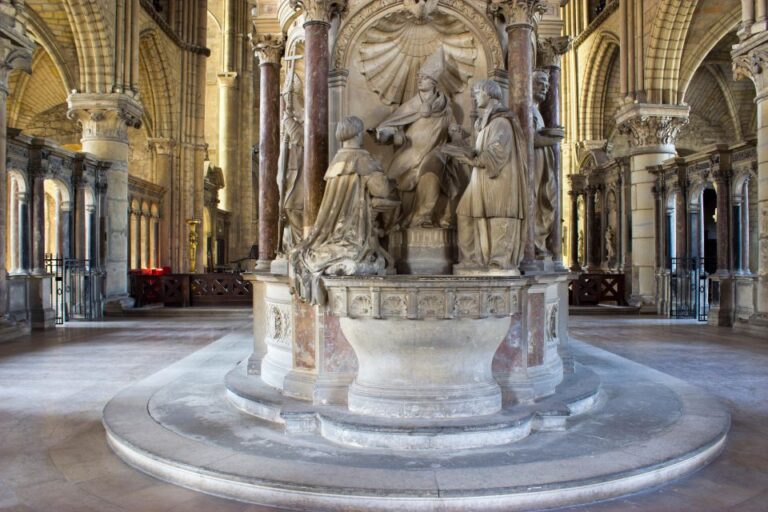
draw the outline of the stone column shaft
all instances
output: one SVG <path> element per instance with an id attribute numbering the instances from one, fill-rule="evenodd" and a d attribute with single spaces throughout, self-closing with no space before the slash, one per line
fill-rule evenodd
<path id="1" fill-rule="evenodd" d="M 45 273 L 45 202 L 44 177 L 41 174 L 32 176 L 32 273 L 40 275 Z"/>
<path id="2" fill-rule="evenodd" d="M 19 194 L 19 222 L 18 226 L 19 246 L 19 261 L 20 269 L 28 273 L 30 266 L 29 255 L 30 235 L 29 210 L 28 201 L 29 193 Z"/>
<path id="3" fill-rule="evenodd" d="M 688 258 L 688 252 L 687 247 L 688 241 L 688 224 L 686 220 L 688 218 L 687 205 L 687 190 L 684 188 L 678 188 L 675 198 L 675 221 L 676 237 L 675 256 L 678 258 Z"/>
<path id="4" fill-rule="evenodd" d="M 280 149 L 280 62 L 284 46 L 283 36 L 264 35 L 259 37 L 255 45 L 256 53 L 260 60 L 259 153 L 259 268 L 268 268 L 269 262 L 275 259 L 278 243 L 279 203 L 279 192 L 277 180 Z M 216 228 L 214 223 L 213 230 L 213 240 L 217 239 L 215 233 Z M 307 107 L 308 116 L 310 107 L 308 102 Z"/>
<path id="5" fill-rule="evenodd" d="M 732 242 L 730 226 L 731 209 L 730 192 L 730 172 L 715 171 L 715 178 L 717 197 L 717 220 L 716 224 L 717 238 L 717 274 L 726 276 L 731 274 L 731 260 Z"/>
<path id="6" fill-rule="evenodd" d="M 749 197 L 748 188 L 745 186 L 741 204 L 741 215 L 740 219 L 741 227 L 741 259 L 740 270 L 744 273 L 751 274 L 750 259 L 750 233 L 749 210 Z"/>
<path id="7" fill-rule="evenodd" d="M 571 200 L 571 240 L 570 238 L 571 246 L 570 250 L 571 256 L 571 270 L 575 272 L 581 271 L 581 264 L 578 255 L 578 224 L 579 220 L 578 213 L 578 193 L 572 190 L 569 193 Z"/>
<path id="8" fill-rule="evenodd" d="M 158 219 L 160 230 L 157 249 L 157 255 L 158 261 L 155 262 L 157 267 L 171 266 L 171 240 L 175 237 L 182 236 L 176 232 L 176 226 L 172 227 L 172 212 L 174 208 L 179 208 L 178 197 L 179 190 L 173 190 L 172 173 L 174 151 L 177 144 L 175 140 L 169 139 L 156 138 L 149 141 L 154 150 L 155 156 L 155 165 L 158 183 L 164 187 L 166 191 L 161 209 L 162 220 Z"/>
<path id="9" fill-rule="evenodd" d="M 106 211 L 102 211 L 101 217 L 106 221 L 106 244 L 105 259 L 102 263 L 106 271 L 106 286 L 107 308 L 117 311 L 133 304 L 128 295 L 128 187 L 128 157 L 129 151 L 127 131 L 129 127 L 140 128 L 143 109 L 133 96 L 118 93 L 102 94 L 73 93 L 68 98 L 68 116 L 79 121 L 83 128 L 82 141 L 83 151 L 93 154 L 101 160 L 111 161 L 110 167 L 106 174 L 107 187 L 105 201 Z"/>
<path id="10" fill-rule="evenodd" d="M 595 270 L 595 266 L 594 254 L 595 250 L 594 243 L 595 205 L 595 187 L 591 186 L 587 188 L 585 198 L 585 225 L 584 234 L 585 240 L 584 247 L 585 267 L 590 271 Z"/>
<path id="11" fill-rule="evenodd" d="M 632 282 L 631 302 L 652 311 L 656 310 L 656 269 L 660 262 L 654 248 L 658 246 L 661 234 L 657 229 L 653 189 L 656 183 L 656 176 L 648 170 L 675 156 L 674 142 L 680 129 L 688 123 L 689 107 L 672 105 L 629 104 L 618 111 L 616 118 L 620 133 L 628 136 L 631 150 L 630 167 L 631 171 L 632 201 Z"/>

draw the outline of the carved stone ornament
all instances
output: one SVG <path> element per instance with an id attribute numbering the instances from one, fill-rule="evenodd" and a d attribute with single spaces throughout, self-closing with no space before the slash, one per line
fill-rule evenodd
<path id="1" fill-rule="evenodd" d="M 754 82 L 758 90 L 758 96 L 768 84 L 768 78 L 763 73 L 768 63 L 768 42 L 764 43 L 751 49 L 738 47 L 733 52 L 732 66 L 734 78 L 739 79 L 749 78 Z"/>
<path id="2" fill-rule="evenodd" d="M 293 331 L 292 323 L 291 306 L 282 304 L 269 304 L 267 311 L 267 337 L 275 344 L 290 348 L 292 343 Z"/>
<path id="3" fill-rule="evenodd" d="M 285 38 L 280 34 L 257 34 L 252 40 L 256 56 L 259 58 L 260 64 L 278 64 L 282 57 L 285 46 Z"/>
<path id="4" fill-rule="evenodd" d="M 386 15 L 365 31 L 360 48 L 362 73 L 366 78 L 371 89 L 378 94 L 384 103 L 398 105 L 417 94 L 417 75 L 425 60 L 442 46 L 446 59 L 452 63 L 452 75 L 445 77 L 447 92 L 454 94 L 462 91 L 474 73 L 477 50 L 472 32 L 463 22 L 439 10 L 433 10 L 435 6 L 418 12 L 418 16 L 408 8 Z"/>
<path id="5" fill-rule="evenodd" d="M 334 14 L 343 12 L 346 8 L 347 0 L 290 0 L 290 5 L 293 9 L 302 11 L 305 18 L 305 23 L 319 22 L 329 24 Z"/>
<path id="6" fill-rule="evenodd" d="M 631 148 L 639 148 L 651 146 L 659 146 L 674 145 L 678 135 L 681 129 L 688 124 L 688 118 L 668 116 L 661 116 L 641 115 L 629 119 L 619 124 L 618 129 L 621 134 L 629 137 L 629 143 Z"/>
<path id="7" fill-rule="evenodd" d="M 546 338 L 548 342 L 555 342 L 559 339 L 558 332 L 558 303 L 552 303 L 547 305 L 546 320 Z"/>
<path id="8" fill-rule="evenodd" d="M 538 47 L 537 56 L 539 63 L 539 67 L 546 68 L 560 68 L 560 57 L 570 50 L 573 39 L 569 36 L 563 37 L 549 38 L 541 38 L 538 42 Z"/>
<path id="9" fill-rule="evenodd" d="M 101 94 L 72 93 L 68 98 L 68 109 L 67 117 L 80 123 L 83 129 L 82 140 L 103 140 L 123 142 L 127 142 L 128 138 L 127 127 L 139 128 L 141 124 L 141 117 L 143 113 L 143 108 L 139 102 L 131 96 L 115 93 L 106 95 Z"/>
<path id="10" fill-rule="evenodd" d="M 491 14 L 497 16 L 502 16 L 506 22 L 508 28 L 520 25 L 526 25 L 536 28 L 542 16 L 547 10 L 547 3 L 543 0 L 489 0 L 488 10 Z"/>
<path id="11" fill-rule="evenodd" d="M 400 11 L 405 7 L 415 19 L 419 17 L 411 4 L 417 4 L 412 0 L 379 0 L 375 2 L 364 2 L 360 7 L 351 11 L 346 17 L 336 37 L 333 53 L 333 66 L 337 69 L 344 69 L 348 66 L 350 54 L 358 49 L 358 45 L 353 43 L 362 40 L 361 32 L 366 29 L 367 21 L 381 16 L 390 11 Z M 440 0 L 436 9 L 432 2 L 427 2 L 422 11 L 426 19 L 436 12 L 462 19 L 478 34 L 485 46 L 486 56 L 489 69 L 505 69 L 504 55 L 498 37 L 496 29 L 484 12 L 479 10 L 471 3 L 464 0 Z"/>

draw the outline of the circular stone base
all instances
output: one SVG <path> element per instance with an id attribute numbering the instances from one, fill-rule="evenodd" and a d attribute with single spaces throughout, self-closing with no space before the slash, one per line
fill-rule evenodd
<path id="1" fill-rule="evenodd" d="M 227 398 L 258 406 L 224 387 L 224 375 L 250 354 L 250 334 L 246 332 L 229 335 L 117 395 L 105 408 L 104 421 L 110 446 L 126 462 L 161 479 L 212 494 L 254 503 L 311 511 L 357 509 L 376 511 L 511 511 L 582 504 L 635 492 L 684 476 L 710 462 L 723 449 L 730 416 L 715 399 L 689 384 L 582 343 L 572 343 L 575 360 L 595 372 L 601 380 L 601 399 L 584 414 L 565 418 L 565 430 L 541 429 L 512 444 L 470 450 L 453 447 L 444 450 L 424 451 L 365 449 L 340 446 L 315 433 L 317 416 L 281 403 L 279 396 L 260 405 L 275 421 L 262 420 L 236 409 Z"/>

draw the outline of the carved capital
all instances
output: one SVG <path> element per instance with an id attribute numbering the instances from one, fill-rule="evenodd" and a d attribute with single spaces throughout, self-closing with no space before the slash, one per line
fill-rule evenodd
<path id="1" fill-rule="evenodd" d="M 674 152 L 674 145 L 681 129 L 688 124 L 690 107 L 686 106 L 631 104 L 620 110 L 616 117 L 618 129 L 621 134 L 628 136 L 630 147 L 635 150 L 646 149 L 651 151 Z"/>
<path id="2" fill-rule="evenodd" d="M 149 147 L 158 155 L 166 156 L 172 154 L 177 144 L 174 139 L 166 138 L 149 138 L 148 141 Z"/>
<path id="3" fill-rule="evenodd" d="M 546 68 L 561 68 L 561 56 L 571 49 L 573 38 L 568 36 L 554 38 L 543 38 L 538 41 L 538 48 L 537 55 L 539 63 L 539 67 Z"/>
<path id="4" fill-rule="evenodd" d="M 67 99 L 69 109 L 67 115 L 69 119 L 79 122 L 83 128 L 82 141 L 111 141 L 127 143 L 128 139 L 127 131 L 129 127 L 137 128 L 141 127 L 141 117 L 143 113 L 143 106 L 133 97 L 121 93 L 103 94 L 71 93 Z"/>
<path id="5" fill-rule="evenodd" d="M 285 40 L 282 34 L 258 34 L 252 40 L 256 56 L 259 58 L 260 64 L 279 64 L 283 54 L 285 46 Z"/>
<path id="6" fill-rule="evenodd" d="M 347 6 L 347 0 L 290 0 L 290 4 L 293 9 L 301 11 L 304 15 L 305 19 L 305 23 L 321 23 L 330 24 L 331 19 L 335 14 L 343 12 Z"/>
<path id="7" fill-rule="evenodd" d="M 742 79 L 749 78 L 755 83 L 758 97 L 768 93 L 768 77 L 764 72 L 768 64 L 768 37 L 766 40 L 756 45 L 747 43 L 739 45 L 732 51 L 732 64 L 733 74 L 735 79 Z"/>
<path id="8" fill-rule="evenodd" d="M 527 26 L 531 28 L 536 28 L 542 16 L 547 10 L 547 6 L 545 0 L 490 0 L 488 6 L 489 13 L 493 16 L 498 16 L 503 18 L 507 25 L 507 30 L 520 26 Z"/>

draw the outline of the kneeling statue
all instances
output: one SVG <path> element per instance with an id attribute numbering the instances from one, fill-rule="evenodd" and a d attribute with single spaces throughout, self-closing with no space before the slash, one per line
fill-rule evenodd
<path id="1" fill-rule="evenodd" d="M 349 276 L 354 275 L 384 275 L 392 266 L 391 258 L 379 243 L 379 238 L 385 234 L 379 218 L 393 213 L 399 205 L 398 201 L 390 199 L 394 191 L 393 183 L 385 176 L 381 165 L 363 146 L 364 126 L 362 120 L 354 116 L 343 119 L 337 127 L 336 136 L 342 146 L 330 164 L 324 177 L 326 183 L 325 190 L 317 218 L 310 233 L 290 254 L 290 274 L 294 291 L 305 301 L 315 304 L 325 304 L 326 294 L 321 279 L 323 275 Z"/>

